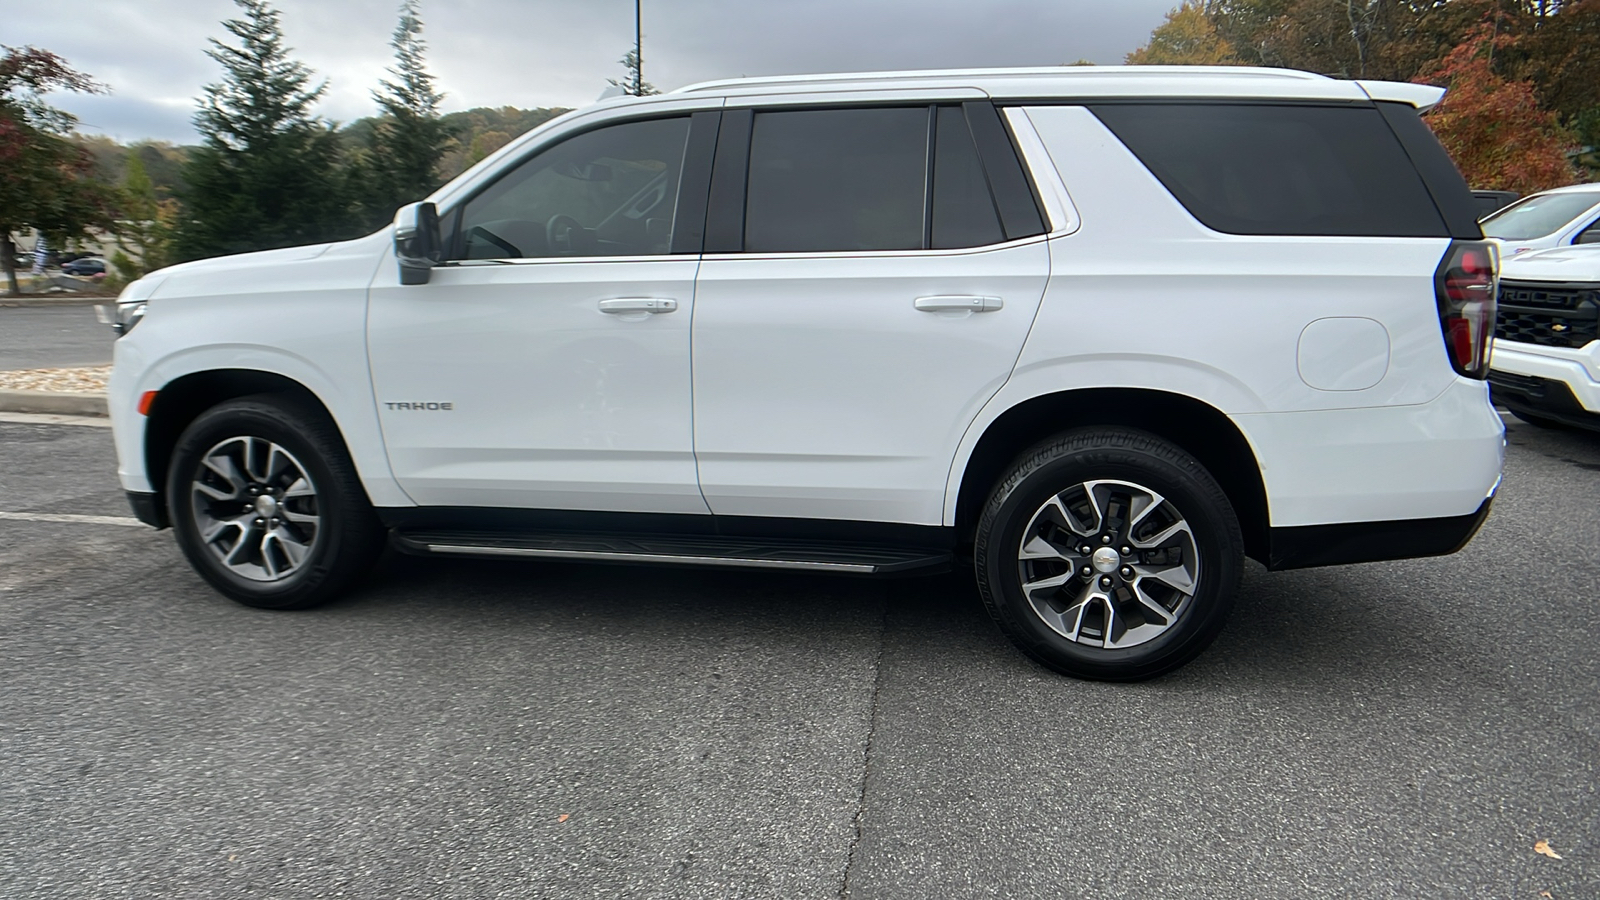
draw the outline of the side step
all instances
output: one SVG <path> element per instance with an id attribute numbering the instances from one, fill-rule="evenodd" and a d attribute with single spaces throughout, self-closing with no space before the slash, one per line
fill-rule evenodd
<path id="1" fill-rule="evenodd" d="M 921 574 L 948 570 L 953 555 L 946 551 L 874 545 L 741 537 L 573 534 L 543 534 L 406 530 L 393 531 L 392 540 L 398 550 L 419 555 L 538 558 L 630 563 L 798 570 L 864 575 Z"/>

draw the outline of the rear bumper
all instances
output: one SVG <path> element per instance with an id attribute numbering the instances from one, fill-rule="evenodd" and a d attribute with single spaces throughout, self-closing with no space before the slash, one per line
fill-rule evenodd
<path id="1" fill-rule="evenodd" d="M 1268 569 L 1279 570 L 1447 555 L 1459 551 L 1474 537 L 1487 517 L 1493 500 L 1492 496 L 1485 500 L 1476 512 L 1461 516 L 1424 519 L 1318 525 L 1270 529 Z"/>

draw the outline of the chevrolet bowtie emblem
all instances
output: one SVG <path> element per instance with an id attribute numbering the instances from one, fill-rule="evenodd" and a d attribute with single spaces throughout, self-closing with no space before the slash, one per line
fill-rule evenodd
<path id="1" fill-rule="evenodd" d="M 1556 323 L 1551 326 L 1551 330 L 1555 332 L 1564 332 L 1568 330 L 1569 326 L 1560 323 Z"/>

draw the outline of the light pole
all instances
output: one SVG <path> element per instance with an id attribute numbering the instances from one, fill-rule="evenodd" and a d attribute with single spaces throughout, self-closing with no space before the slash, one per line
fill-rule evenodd
<path id="1" fill-rule="evenodd" d="M 642 41 L 641 18 L 641 6 L 642 0 L 634 0 L 636 40 L 635 51 L 635 71 L 634 96 L 641 96 L 643 83 L 642 72 Z"/>

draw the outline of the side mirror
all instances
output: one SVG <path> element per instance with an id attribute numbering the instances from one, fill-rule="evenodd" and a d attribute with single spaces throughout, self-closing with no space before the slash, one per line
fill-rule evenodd
<path id="1" fill-rule="evenodd" d="M 419 202 L 403 206 L 397 211 L 394 222 L 395 255 L 399 265 L 399 278 L 402 285 L 425 284 L 430 280 L 431 269 L 442 262 L 443 252 L 436 205 L 430 202 Z"/>

